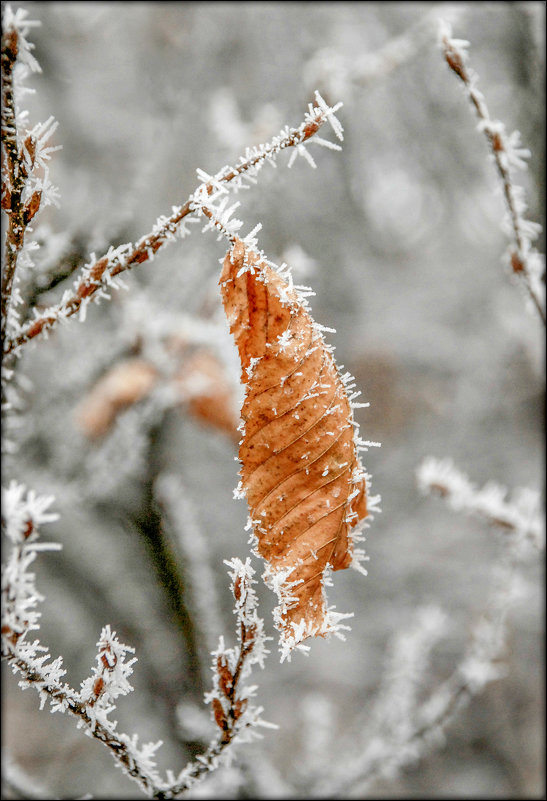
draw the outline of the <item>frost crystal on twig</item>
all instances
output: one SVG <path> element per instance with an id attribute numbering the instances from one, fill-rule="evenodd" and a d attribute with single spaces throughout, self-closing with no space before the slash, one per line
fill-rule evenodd
<path id="1" fill-rule="evenodd" d="M 207 751 L 185 767 L 177 776 L 168 771 L 167 781 L 162 780 L 157 770 L 155 755 L 162 741 L 139 744 L 138 735 L 128 735 L 117 730 L 117 723 L 109 717 L 116 708 L 116 699 L 133 691 L 129 678 L 137 658 L 126 659 L 135 649 L 121 643 L 108 624 L 103 627 L 97 646 L 96 666 L 77 692 L 62 680 L 65 673 L 61 657 L 52 660 L 47 648 L 36 640 L 29 642 L 28 633 L 39 629 L 38 603 L 43 599 L 35 587 L 34 575 L 28 570 L 39 551 L 59 549 L 57 545 L 37 542 L 40 526 L 56 519 L 58 515 L 47 511 L 54 498 L 28 493 L 23 485 L 13 483 L 2 492 L 3 528 L 13 544 L 12 553 L 2 573 L 2 656 L 20 677 L 21 688 L 34 687 L 39 694 L 41 709 L 48 701 L 52 711 L 68 712 L 75 716 L 86 734 L 99 740 L 108 748 L 119 766 L 138 783 L 147 795 L 158 798 L 175 798 L 226 761 L 229 745 L 237 740 L 244 741 L 257 736 L 256 727 L 276 727 L 261 718 L 262 709 L 248 703 L 257 689 L 253 686 L 240 686 L 255 664 L 263 665 L 267 653 L 263 622 L 257 612 L 257 598 L 252 586 L 254 572 L 248 559 L 244 564 L 235 558 L 229 564 L 236 607 L 239 646 L 225 650 L 223 637 L 214 656 L 214 687 L 208 698 L 212 705 L 215 719 L 223 734 L 210 745 Z"/>
<path id="2" fill-rule="evenodd" d="M 349 731 L 342 750 L 345 756 L 336 766 L 315 775 L 314 791 L 321 797 L 341 796 L 345 791 L 364 792 L 379 778 L 393 779 L 403 767 L 413 764 L 444 743 L 446 730 L 456 715 L 489 683 L 505 675 L 505 667 L 501 659 L 505 645 L 507 616 L 519 593 L 521 584 L 519 570 L 522 554 L 518 532 L 510 528 L 500 558 L 493 571 L 493 580 L 488 604 L 483 614 L 475 621 L 466 650 L 451 675 L 422 700 L 417 693 L 427 682 L 426 666 L 432 649 L 446 630 L 449 617 L 436 607 L 428 607 L 419 611 L 410 627 L 396 634 L 389 649 L 389 657 L 382 687 L 370 715 L 357 715 L 357 731 Z"/>
<path id="3" fill-rule="evenodd" d="M 506 260 L 512 275 L 526 290 L 531 301 L 545 325 L 546 320 L 545 303 L 545 258 L 531 245 L 543 228 L 539 224 L 523 218 L 527 208 L 522 187 L 514 184 L 514 171 L 527 169 L 526 159 L 530 156 L 530 150 L 521 146 L 519 131 L 507 134 L 503 123 L 491 118 L 482 93 L 477 87 L 479 77 L 468 64 L 469 41 L 452 38 L 451 25 L 445 21 L 439 23 L 439 38 L 445 60 L 452 71 L 459 77 L 479 119 L 478 130 L 484 133 L 489 143 L 491 154 L 501 180 L 508 213 L 502 222 L 502 228 L 513 240 L 507 252 Z"/>
<path id="4" fill-rule="evenodd" d="M 40 67 L 32 54 L 33 46 L 27 39 L 29 30 L 40 23 L 28 20 L 25 9 L 19 9 L 14 13 L 9 5 L 3 9 L 2 58 L 2 208 L 7 217 L 6 241 L 2 277 L 1 329 L 2 337 L 17 335 L 20 328 L 20 314 L 18 308 L 22 303 L 22 297 L 18 288 L 19 272 L 31 270 L 34 266 L 31 254 L 37 247 L 36 242 L 28 241 L 26 234 L 33 231 L 29 225 L 40 209 L 51 204 L 58 205 L 58 191 L 50 181 L 47 162 L 58 147 L 47 144 L 58 127 L 53 116 L 29 129 L 26 124 L 28 114 L 20 108 L 20 99 L 29 89 L 24 84 L 30 72 L 40 72 Z"/>
<path id="5" fill-rule="evenodd" d="M 508 489 L 490 481 L 480 490 L 455 466 L 452 460 L 429 457 L 422 462 L 417 471 L 418 486 L 423 493 L 436 492 L 443 496 L 452 509 L 479 516 L 494 525 L 513 532 L 523 544 L 532 543 L 538 549 L 544 547 L 545 531 L 545 521 L 541 513 L 539 492 L 524 488 L 516 489 L 508 500 Z"/>
<path id="6" fill-rule="evenodd" d="M 2 530 L 11 541 L 13 547 L 8 560 L 2 569 L 2 654 L 11 647 L 17 649 L 24 648 L 27 658 L 34 658 L 37 652 L 45 650 L 36 642 L 30 645 L 26 639 L 28 633 L 39 629 L 39 619 L 41 614 L 38 610 L 38 604 L 43 598 L 38 592 L 35 585 L 35 576 L 29 570 L 39 551 L 60 549 L 60 545 L 52 543 L 37 543 L 40 526 L 58 519 L 58 514 L 46 511 L 55 499 L 51 496 L 38 496 L 32 490 L 27 492 L 25 485 L 12 481 L 8 488 L 2 487 Z M 41 656 L 41 662 L 48 658 Z"/>
<path id="7" fill-rule="evenodd" d="M 231 588 L 235 602 L 234 613 L 237 619 L 238 646 L 229 649 L 225 646 L 223 637 L 220 638 L 217 650 L 213 652 L 213 688 L 206 696 L 206 702 L 211 704 L 215 722 L 222 732 L 222 742 L 227 745 L 237 736 L 238 740 L 247 740 L 258 734 L 253 730 L 258 726 L 277 727 L 261 719 L 262 707 L 252 706 L 249 702 L 256 690 L 256 686 L 240 686 L 242 681 L 250 675 L 253 665 L 257 664 L 263 669 L 265 659 L 269 652 L 265 645 L 270 638 L 265 635 L 263 621 L 257 613 L 258 601 L 253 585 L 257 583 L 254 577 L 255 572 L 248 557 L 244 563 L 236 557 L 224 563 L 230 568 Z"/>
<path id="8" fill-rule="evenodd" d="M 134 245 L 130 243 L 111 249 L 98 260 L 94 253 L 69 291 L 64 293 L 59 303 L 34 315 L 35 319 L 22 325 L 4 344 L 4 353 L 18 353 L 25 343 L 61 324 L 78 312 L 84 320 L 88 303 L 111 298 L 107 290 L 125 288 L 119 277 L 120 273 L 146 261 L 151 261 L 161 247 L 188 233 L 185 227 L 187 217 L 200 213 L 206 202 L 214 204 L 229 191 L 228 184 L 234 193 L 256 180 L 256 176 L 266 162 L 273 163 L 280 153 L 287 148 L 300 146 L 312 139 L 325 122 L 329 123 L 338 138 L 342 136 L 342 127 L 335 113 L 342 104 L 330 107 L 317 92 L 314 106 L 310 105 L 300 126 L 291 129 L 287 126 L 267 144 L 247 149 L 245 153 L 234 166 L 225 166 L 213 176 L 198 170 L 200 184 L 181 207 L 174 207 L 171 216 L 160 216 L 151 232 L 137 241 Z M 238 225 L 236 221 L 228 222 L 234 207 L 227 209 L 223 206 L 221 210 L 230 232 L 234 236 L 233 227 Z M 339 148 L 331 143 L 329 147 Z M 322 139 L 319 144 L 326 144 Z"/>

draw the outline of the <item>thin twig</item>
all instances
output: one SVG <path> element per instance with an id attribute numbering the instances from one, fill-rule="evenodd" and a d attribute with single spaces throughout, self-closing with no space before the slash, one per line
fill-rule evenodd
<path id="1" fill-rule="evenodd" d="M 506 488 L 490 481 L 480 489 L 475 486 L 464 473 L 457 468 L 451 459 L 437 459 L 433 457 L 426 457 L 417 470 L 418 486 L 423 493 L 435 492 L 442 496 L 452 509 L 480 517 L 489 523 L 506 532 L 524 545 L 528 543 L 539 550 L 545 546 L 545 518 L 541 510 L 540 492 L 525 488 L 514 490 L 510 497 Z"/>
<path id="2" fill-rule="evenodd" d="M 514 142 L 506 136 L 503 124 L 498 121 L 492 120 L 482 94 L 477 88 L 477 74 L 466 64 L 468 41 L 451 38 L 449 26 L 445 25 L 446 30 L 440 32 L 444 57 L 449 67 L 461 80 L 479 119 L 479 129 L 483 131 L 486 137 L 500 178 L 507 207 L 514 241 L 510 254 L 510 265 L 514 275 L 520 279 L 544 324 L 546 324 L 546 314 L 542 297 L 536 281 L 541 281 L 541 277 L 534 276 L 531 263 L 530 239 L 536 236 L 541 227 L 522 218 L 521 213 L 526 207 L 517 194 L 518 187 L 514 186 L 510 169 L 511 165 L 526 168 L 526 163 L 523 159 L 530 155 L 529 151 L 519 147 L 518 132 L 513 133 Z"/>
<path id="3" fill-rule="evenodd" d="M 62 685 L 52 683 L 48 676 L 35 666 L 31 666 L 20 656 L 10 653 L 5 658 L 14 671 L 21 674 L 25 682 L 47 693 L 51 700 L 57 702 L 80 721 L 88 733 L 108 748 L 113 757 L 130 777 L 135 780 L 147 795 L 155 799 L 176 798 L 210 770 L 229 742 L 225 742 L 220 737 L 210 745 L 207 751 L 185 768 L 183 780 L 173 784 L 159 783 L 150 776 L 146 766 L 136 759 L 134 749 L 128 747 L 127 735 L 122 735 L 89 715 L 89 703 L 84 703 L 79 700 Z"/>
<path id="4" fill-rule="evenodd" d="M 14 91 L 13 71 L 17 60 L 19 44 L 19 33 L 14 27 L 2 33 L 1 60 L 2 92 L 2 106 L 1 133 L 5 156 L 5 173 L 6 181 L 2 188 L 2 205 L 7 214 L 8 222 L 5 247 L 5 261 L 3 266 L 1 300 L 1 337 L 4 341 L 8 313 L 17 263 L 18 255 L 23 245 L 26 226 L 22 198 L 27 176 L 26 170 L 18 152 L 18 138 Z"/>
<path id="5" fill-rule="evenodd" d="M 504 543 L 504 551 L 493 572 L 494 578 L 489 600 L 483 613 L 478 619 L 461 660 L 449 677 L 434 690 L 409 717 L 406 729 L 399 730 L 388 728 L 386 734 L 366 731 L 367 742 L 353 758 L 339 765 L 335 773 L 316 786 L 321 796 L 334 797 L 346 797 L 346 793 L 359 789 L 362 794 L 376 780 L 420 759 L 444 742 L 445 732 L 459 711 L 466 707 L 490 682 L 504 677 L 505 669 L 502 660 L 507 630 L 507 618 L 519 580 L 520 555 L 510 539 Z"/>
<path id="6" fill-rule="evenodd" d="M 75 285 L 73 293 L 68 292 L 58 305 L 51 308 L 24 327 L 19 334 L 5 343 L 4 354 L 9 354 L 36 337 L 52 329 L 57 323 L 72 316 L 91 300 L 105 295 L 106 288 L 114 283 L 113 279 L 138 264 L 151 260 L 164 244 L 174 240 L 184 219 L 197 211 L 194 199 L 200 192 L 210 196 L 226 191 L 225 185 L 234 182 L 241 184 L 241 178 L 246 174 L 252 175 L 269 159 L 273 159 L 283 150 L 293 147 L 300 147 L 315 134 L 327 120 L 331 122 L 334 109 L 329 109 L 319 96 L 320 105 L 311 108 L 298 128 L 286 129 L 269 143 L 252 150 L 250 157 L 241 160 L 238 166 L 224 168 L 218 173 L 202 183 L 182 206 L 176 208 L 168 218 L 160 217 L 153 230 L 134 245 L 129 244 L 118 249 L 110 249 L 108 253 L 85 268 Z"/>
<path id="7" fill-rule="evenodd" d="M 117 723 L 107 717 L 115 709 L 117 697 L 134 690 L 129 681 L 135 657 L 127 661 L 125 655 L 134 653 L 134 649 L 121 643 L 107 625 L 103 628 L 98 645 L 97 664 L 90 677 L 82 682 L 80 691 L 73 690 L 62 678 L 65 674 L 61 657 L 52 660 L 47 648 L 36 639 L 31 643 L 28 634 L 39 631 L 39 602 L 43 600 L 35 585 L 35 574 L 28 571 L 39 552 L 57 550 L 58 544 L 38 542 L 41 525 L 57 519 L 58 515 L 49 511 L 53 496 L 39 496 L 13 481 L 3 492 L 3 529 L 13 545 L 8 563 L 2 575 L 2 657 L 20 677 L 20 686 L 34 688 L 39 694 L 42 708 L 48 701 L 52 711 L 68 712 L 78 719 L 78 726 L 103 743 L 126 773 L 137 782 L 146 794 L 157 799 L 175 798 L 208 772 L 219 767 L 219 758 L 225 748 L 250 727 L 272 725 L 260 719 L 261 708 L 247 706 L 253 688 L 240 687 L 241 680 L 250 673 L 254 663 L 262 664 L 265 656 L 263 622 L 258 616 L 256 595 L 252 587 L 254 572 L 248 561 L 244 564 L 234 558 L 229 564 L 238 619 L 240 649 L 225 649 L 222 638 L 214 659 L 215 680 L 208 700 L 213 702 L 214 717 L 221 731 L 205 751 L 175 776 L 170 772 L 164 782 L 156 769 L 154 755 L 162 742 L 137 745 L 137 737 L 117 731 Z M 221 724 L 218 707 L 226 711 L 226 720 Z M 224 691 L 224 706 L 220 700 Z"/>
<path id="8" fill-rule="evenodd" d="M 3 626 L 2 655 L 15 673 L 20 673 L 23 685 L 34 687 L 41 696 L 43 704 L 46 697 L 52 705 L 52 710 L 66 711 L 76 717 L 88 734 L 104 744 L 121 767 L 142 789 L 147 795 L 155 799 L 172 799 L 178 797 L 209 772 L 219 766 L 219 757 L 243 730 L 259 725 L 271 726 L 258 718 L 261 709 L 252 710 L 254 714 L 244 718 L 246 703 L 245 693 L 239 689 L 240 680 L 250 666 L 250 658 L 257 641 L 257 630 L 241 622 L 241 646 L 229 693 L 228 723 L 222 728 L 222 733 L 212 741 L 206 751 L 186 766 L 176 779 L 165 782 L 161 781 L 152 767 L 145 746 L 141 754 L 136 747 L 136 739 L 116 731 L 116 723 L 111 723 L 104 714 L 99 718 L 93 710 L 106 682 L 100 678 L 93 684 L 94 694 L 84 700 L 67 685 L 54 677 L 52 663 L 44 665 L 45 658 L 29 659 L 25 657 L 23 641 L 26 632 L 9 631 Z M 103 658 L 102 663 L 107 673 L 115 663 L 110 656 L 110 660 Z M 25 555 L 22 545 L 17 552 L 20 560 Z M 102 647 L 104 652 L 109 651 L 108 643 Z M 241 591 L 248 592 L 248 587 Z"/>

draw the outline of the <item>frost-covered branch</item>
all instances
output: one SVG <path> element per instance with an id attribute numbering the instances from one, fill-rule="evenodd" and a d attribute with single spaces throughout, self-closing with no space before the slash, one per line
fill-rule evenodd
<path id="1" fill-rule="evenodd" d="M 36 639 L 31 641 L 28 636 L 39 629 L 40 612 L 37 605 L 44 599 L 35 587 L 35 576 L 29 569 L 39 551 L 58 550 L 60 545 L 38 542 L 40 526 L 57 519 L 58 515 L 46 511 L 53 501 L 53 497 L 37 496 L 22 485 L 13 482 L 3 490 L 2 504 L 3 510 L 2 524 L 6 535 L 12 543 L 11 553 L 2 573 L 2 657 L 20 678 L 19 684 L 23 688 L 32 687 L 39 693 L 41 709 L 48 701 L 52 711 L 69 712 L 74 715 L 87 734 L 103 742 L 129 774 L 147 791 L 154 789 L 156 778 L 151 768 L 151 758 L 158 745 L 150 744 L 138 748 L 136 739 L 116 732 L 116 723 L 109 720 L 107 715 L 115 709 L 114 701 L 117 697 L 128 693 L 133 689 L 128 680 L 135 658 L 125 662 L 126 653 L 134 650 L 119 642 L 108 626 L 104 628 L 98 645 L 97 666 L 93 671 L 93 675 L 82 683 L 80 691 L 75 691 L 62 680 L 65 673 L 61 657 L 52 660 L 47 648 Z"/>
<path id="2" fill-rule="evenodd" d="M 252 585 L 257 582 L 253 577 L 255 572 L 248 557 L 244 563 L 235 558 L 224 563 L 230 568 L 231 588 L 235 601 L 235 612 L 237 618 L 238 646 L 234 648 L 225 648 L 224 637 L 220 638 L 218 648 L 213 654 L 213 690 L 206 696 L 206 700 L 211 703 L 216 724 L 222 730 L 222 742 L 228 744 L 245 729 L 258 725 L 276 727 L 260 719 L 261 707 L 254 707 L 249 704 L 249 699 L 254 695 L 256 687 L 241 686 L 242 681 L 250 674 L 254 663 L 263 667 L 265 658 L 269 652 L 264 645 L 270 638 L 265 635 L 263 621 L 258 614 L 258 600 Z"/>
<path id="3" fill-rule="evenodd" d="M 120 694 L 125 694 L 133 689 L 127 682 L 127 677 L 132 671 L 130 666 L 135 660 L 124 663 L 120 657 L 131 648 L 121 645 L 109 627 L 104 628 L 101 636 L 99 658 L 103 663 L 103 675 L 111 674 L 116 677 L 116 685 L 112 679 L 107 683 L 99 673 L 82 683 L 82 694 L 73 690 L 60 679 L 65 672 L 61 667 L 62 662 L 60 657 L 49 664 L 43 665 L 49 657 L 48 653 L 37 658 L 27 653 L 27 649 L 7 646 L 5 657 L 13 672 L 20 675 L 20 687 L 33 687 L 40 695 L 42 709 L 49 700 L 52 712 L 58 711 L 72 713 L 78 720 L 78 726 L 91 736 L 103 743 L 110 751 L 118 763 L 132 779 L 138 782 L 147 795 L 156 795 L 159 781 L 154 765 L 153 755 L 161 743 L 148 743 L 139 748 L 136 735 L 131 737 L 116 730 L 116 723 L 108 720 L 107 716 L 116 707 L 108 701 Z M 35 642 L 32 646 L 33 650 L 47 650 Z M 91 692 L 83 696 L 92 681 Z"/>
<path id="4" fill-rule="evenodd" d="M 31 28 L 41 23 L 28 20 L 26 11 L 22 8 L 13 13 L 10 6 L 6 6 L 3 16 L 3 29 L 1 47 L 2 100 L 2 208 L 7 217 L 7 222 L 1 296 L 1 333 L 3 342 L 9 323 L 18 326 L 18 315 L 15 308 L 21 301 L 16 285 L 16 271 L 19 263 L 26 267 L 32 267 L 30 255 L 32 244 L 25 243 L 26 232 L 33 230 L 28 226 L 42 206 L 57 202 L 57 190 L 49 182 L 47 162 L 57 147 L 47 146 L 47 142 L 56 130 L 57 124 L 52 117 L 30 129 L 25 127 L 26 113 L 19 108 L 19 97 L 28 90 L 23 84 L 29 73 L 41 71 L 32 53 L 33 46 L 26 38 Z"/>
<path id="5" fill-rule="evenodd" d="M 23 641 L 28 633 L 39 628 L 40 614 L 37 607 L 42 598 L 36 590 L 34 583 L 34 575 L 28 571 L 39 550 L 57 550 L 60 546 L 54 544 L 38 543 L 39 530 L 42 525 L 57 519 L 59 515 L 46 511 L 53 501 L 53 497 L 38 496 L 32 491 L 27 493 L 24 485 L 12 481 L 7 488 L 2 487 L 2 530 L 12 543 L 12 549 L 8 560 L 2 570 L 2 653 L 4 653 L 4 643 L 10 643 L 14 646 Z"/>
<path id="6" fill-rule="evenodd" d="M 523 188 L 514 184 L 514 170 L 526 170 L 530 151 L 521 145 L 519 130 L 508 135 L 502 122 L 491 118 L 482 93 L 477 87 L 478 75 L 468 64 L 468 41 L 452 38 L 450 25 L 443 21 L 440 26 L 439 36 L 444 57 L 449 67 L 462 81 L 465 91 L 479 118 L 478 130 L 485 134 L 502 185 L 508 213 L 501 228 L 513 239 L 508 251 L 508 264 L 513 276 L 523 285 L 545 325 L 546 321 L 544 273 L 545 269 L 544 258 L 531 244 L 537 237 L 542 228 L 539 224 L 525 219 L 523 215 L 527 209 Z"/>
<path id="7" fill-rule="evenodd" d="M 448 8 L 446 3 L 433 5 L 425 14 L 400 34 L 391 38 L 378 49 L 350 55 L 328 48 L 322 48 L 315 53 L 306 66 L 305 77 L 306 83 L 312 88 L 318 85 L 329 97 L 331 93 L 338 97 L 347 98 L 352 92 L 354 87 L 368 87 L 387 77 L 396 70 L 406 64 L 422 50 L 434 43 L 440 14 L 449 15 L 452 21 L 460 20 L 467 9 L 462 5 L 453 5 Z"/>
<path id="8" fill-rule="evenodd" d="M 226 650 L 223 637 L 214 656 L 213 670 L 214 676 L 213 689 L 205 699 L 212 704 L 214 718 L 222 733 L 210 745 L 206 752 L 184 768 L 177 776 L 169 771 L 165 782 L 156 769 L 155 754 L 162 742 L 138 744 L 138 734 L 130 736 L 117 730 L 117 723 L 108 717 L 115 711 L 117 699 L 134 691 L 129 680 L 137 657 L 127 658 L 135 649 L 121 643 L 109 625 L 104 626 L 97 647 L 96 666 L 77 692 L 62 680 L 65 672 L 61 656 L 52 660 L 48 650 L 37 639 L 30 641 L 28 634 L 39 629 L 39 603 L 43 598 L 36 589 L 34 574 L 28 571 L 39 551 L 59 549 L 59 545 L 38 542 L 39 527 L 58 518 L 56 514 L 47 511 L 54 498 L 38 495 L 13 481 L 2 493 L 3 529 L 13 548 L 2 574 L 2 657 L 20 678 L 19 685 L 23 688 L 32 687 L 39 693 L 41 710 L 48 702 L 52 712 L 68 712 L 77 718 L 78 726 L 88 735 L 103 743 L 126 774 L 136 781 L 148 796 L 159 799 L 176 798 L 208 773 L 221 765 L 224 750 L 237 740 L 244 741 L 257 735 L 253 730 L 259 726 L 273 727 L 259 716 L 263 710 L 248 703 L 257 687 L 241 685 L 256 663 L 262 666 L 267 653 L 263 622 L 257 613 L 257 599 L 252 587 L 254 571 L 248 559 L 245 564 L 234 558 L 229 564 L 238 624 L 239 647 Z"/>
<path id="9" fill-rule="evenodd" d="M 424 699 L 419 698 L 418 692 L 430 683 L 427 671 L 429 655 L 448 627 L 448 617 L 439 609 L 431 607 L 420 610 L 409 629 L 396 634 L 390 647 L 382 686 L 370 714 L 360 714 L 361 731 L 349 735 L 346 756 L 327 775 L 319 774 L 314 786 L 319 797 L 348 797 L 347 793 L 364 792 L 378 779 L 392 779 L 405 767 L 422 759 L 445 742 L 447 728 L 464 707 L 491 682 L 503 677 L 506 671 L 503 659 L 507 630 L 507 618 L 522 590 L 522 565 L 526 555 L 518 529 L 512 526 L 503 542 L 502 553 L 492 572 L 492 584 L 486 608 L 473 624 L 470 638 L 462 657 L 450 676 Z"/>
<path id="10" fill-rule="evenodd" d="M 432 650 L 447 631 L 447 617 L 439 608 L 431 606 L 418 609 L 408 628 L 397 632 L 390 642 L 381 686 L 370 711 L 359 715 L 359 731 L 350 731 L 346 745 L 342 750 L 345 756 L 334 768 L 323 766 L 314 778 L 314 785 L 320 797 L 340 796 L 358 782 L 361 788 L 364 779 L 369 784 L 380 775 L 396 774 L 396 767 L 405 763 L 411 750 L 408 746 L 415 734 L 415 720 L 419 707 L 418 693 L 425 683 Z"/>
<path id="11" fill-rule="evenodd" d="M 263 667 L 268 651 L 265 646 L 269 638 L 265 636 L 263 622 L 257 611 L 258 601 L 253 586 L 256 582 L 253 577 L 255 572 L 248 557 L 244 563 L 235 558 L 224 563 L 230 568 L 231 588 L 235 602 L 234 612 L 237 618 L 238 644 L 235 648 L 225 648 L 224 638 L 220 637 L 218 648 L 213 653 L 213 688 L 206 696 L 205 701 L 211 704 L 214 720 L 221 732 L 218 738 L 211 743 L 205 754 L 199 755 L 194 762 L 189 764 L 176 779 L 168 774 L 169 786 L 156 798 L 177 798 L 210 772 L 224 764 L 231 753 L 231 746 L 259 737 L 256 727 L 277 728 L 261 718 L 262 707 L 256 707 L 249 702 L 256 692 L 256 686 L 247 686 L 242 683 L 251 674 L 254 664 Z"/>
<path id="12" fill-rule="evenodd" d="M 448 629 L 448 618 L 440 609 L 429 607 L 419 611 L 414 622 L 408 629 L 397 632 L 388 650 L 388 657 L 381 687 L 370 712 L 358 716 L 360 731 L 350 732 L 346 757 L 332 770 L 315 772 L 314 788 L 319 797 L 347 797 L 347 793 L 364 792 L 378 779 L 392 779 L 406 766 L 416 763 L 445 742 L 447 728 L 462 709 L 491 682 L 505 675 L 503 659 L 507 630 L 507 619 L 522 591 L 522 569 L 530 553 L 530 543 L 534 549 L 544 549 L 544 523 L 541 517 L 539 494 L 524 490 L 514 493 L 510 501 L 506 499 L 507 491 L 491 482 L 479 491 L 450 461 L 427 458 L 417 471 L 418 485 L 423 492 L 437 491 L 441 493 L 453 508 L 481 516 L 505 531 L 501 555 L 492 572 L 492 583 L 486 608 L 475 621 L 467 647 L 451 675 L 422 700 L 421 695 L 430 682 L 427 668 L 431 651 Z"/>
<path id="13" fill-rule="evenodd" d="M 429 457 L 422 462 L 417 471 L 418 486 L 423 493 L 436 492 L 443 496 L 452 509 L 479 516 L 496 526 L 513 532 L 522 543 L 531 542 L 538 549 L 544 547 L 545 535 L 545 521 L 541 511 L 540 492 L 524 488 L 520 488 L 514 491 L 509 500 L 507 489 L 491 481 L 486 483 L 480 490 L 472 483 L 466 475 L 456 468 L 452 460 Z"/>
<path id="14" fill-rule="evenodd" d="M 78 313 L 84 320 L 89 302 L 111 297 L 107 290 L 124 288 L 119 274 L 139 264 L 152 260 L 161 247 L 189 233 L 188 222 L 195 222 L 196 198 L 209 198 L 212 203 L 220 196 L 228 193 L 228 185 L 234 192 L 256 181 L 255 177 L 263 165 L 268 162 L 274 164 L 279 153 L 288 148 L 296 148 L 295 153 L 311 159 L 305 145 L 311 138 L 316 143 L 330 148 L 339 149 L 337 145 L 318 137 L 317 132 L 327 120 L 338 137 L 342 137 L 342 127 L 335 115 L 340 103 L 331 109 L 317 92 L 314 105 L 310 105 L 302 123 L 296 128 L 285 128 L 267 144 L 249 148 L 236 165 L 224 167 L 213 176 L 198 170 L 201 183 L 182 206 L 174 207 L 169 217 L 163 216 L 158 219 L 152 231 L 134 244 L 129 243 L 115 248 L 111 247 L 105 255 L 98 259 L 93 253 L 91 259 L 82 270 L 72 289 L 65 292 L 59 304 L 52 306 L 39 314 L 35 312 L 35 319 L 24 325 L 6 341 L 4 348 L 6 354 L 20 352 L 21 346 Z"/>

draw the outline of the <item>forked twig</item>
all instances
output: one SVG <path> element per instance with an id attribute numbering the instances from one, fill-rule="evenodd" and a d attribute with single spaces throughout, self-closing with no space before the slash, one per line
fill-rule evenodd
<path id="1" fill-rule="evenodd" d="M 238 620 L 239 648 L 225 649 L 222 637 L 213 662 L 214 679 L 213 689 L 205 699 L 212 704 L 214 718 L 221 731 L 204 753 L 191 762 L 176 777 L 170 771 L 165 782 L 157 771 L 154 755 L 162 742 L 138 744 L 137 735 L 130 736 L 117 730 L 117 723 L 109 719 L 117 698 L 134 690 L 129 680 L 135 658 L 125 659 L 134 649 L 121 643 L 109 626 L 104 626 L 98 643 L 97 664 L 90 677 L 84 680 L 79 691 L 73 689 L 62 679 L 65 674 L 60 657 L 52 660 L 47 648 L 29 638 L 30 632 L 39 630 L 39 603 L 43 598 L 36 589 L 34 574 L 28 570 L 39 551 L 59 549 L 59 545 L 38 542 L 41 525 L 56 519 L 57 515 L 46 511 L 54 499 L 25 492 L 24 486 L 13 483 L 3 493 L 3 504 L 6 510 L 3 524 L 13 547 L 2 577 L 2 656 L 19 677 L 21 687 L 32 687 L 39 693 L 41 708 L 48 702 L 52 711 L 67 712 L 74 716 L 85 733 L 103 743 L 116 761 L 147 795 L 156 799 L 175 799 L 208 773 L 220 766 L 224 751 L 238 740 L 258 734 L 252 730 L 259 726 L 273 727 L 260 717 L 263 708 L 248 704 L 254 689 L 242 686 L 243 679 L 251 673 L 254 663 L 262 666 L 266 654 L 263 622 L 258 616 L 253 574 L 249 558 L 245 564 L 236 559 L 228 563 Z"/>

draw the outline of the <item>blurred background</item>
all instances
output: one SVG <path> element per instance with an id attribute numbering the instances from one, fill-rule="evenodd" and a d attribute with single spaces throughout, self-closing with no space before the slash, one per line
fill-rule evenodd
<path id="1" fill-rule="evenodd" d="M 447 629 L 423 684 L 425 693 L 451 674 L 487 597 L 501 536 L 480 521 L 454 513 L 440 500 L 419 494 L 414 471 L 425 456 L 449 457 L 480 486 L 490 479 L 509 487 L 544 489 L 544 329 L 502 263 L 508 239 L 499 226 L 505 211 L 493 164 L 469 103 L 437 47 L 434 16 L 451 18 L 455 36 L 471 41 L 470 57 L 492 117 L 519 131 L 532 155 L 518 182 L 526 189 L 530 220 L 544 221 L 545 54 L 543 2 L 399 3 L 277 3 L 259 2 L 17 2 L 43 24 L 29 36 L 42 71 L 28 81 L 37 93 L 23 97 L 32 124 L 54 115 L 59 122 L 49 176 L 60 189 L 60 208 L 47 208 L 35 219 L 36 273 L 22 282 L 29 304 L 50 305 L 72 284 L 74 270 L 112 245 L 138 240 L 197 187 L 196 167 L 212 174 L 287 125 L 298 126 L 316 87 L 330 103 L 344 102 L 338 116 L 346 132 L 341 154 L 309 145 L 317 170 L 300 158 L 287 170 L 288 153 L 238 197 L 244 235 L 261 221 L 259 244 L 271 260 L 292 265 L 296 283 L 312 286 L 314 319 L 337 330 L 330 336 L 339 365 L 352 372 L 369 408 L 356 412 L 363 438 L 383 443 L 363 459 L 382 507 L 367 532 L 368 578 L 350 570 L 337 573 L 328 596 L 339 612 L 355 612 L 347 640 L 313 641 L 310 654 L 280 665 L 271 614 L 275 599 L 261 583 L 257 585 L 272 652 L 262 673 L 252 675 L 265 716 L 281 728 L 241 749 L 243 773 L 229 769 L 194 792 L 197 797 L 277 797 L 297 774 L 306 748 L 306 721 L 336 741 L 362 717 L 379 690 L 388 644 L 424 604 L 439 605 L 447 615 Z M 25 352 L 21 360 L 19 451 L 4 459 L 4 483 L 13 477 L 39 492 L 55 495 L 60 519 L 43 530 L 43 539 L 62 542 L 63 551 L 41 557 L 36 565 L 38 589 L 44 594 L 42 637 L 53 655 L 62 654 L 73 687 L 89 675 L 101 629 L 107 622 L 137 653 L 133 694 L 118 704 L 119 728 L 147 740 L 163 739 L 160 766 L 179 770 L 196 750 L 200 724 L 187 731 L 209 682 L 209 651 L 222 633 L 233 643 L 234 620 L 224 559 L 248 556 L 247 505 L 231 497 L 237 481 L 238 362 L 223 317 L 217 285 L 225 244 L 195 225 L 190 237 L 162 249 L 154 261 L 124 274 L 128 290 L 89 308 L 86 323 L 72 322 Z M 544 798 L 544 672 L 543 559 L 527 566 L 522 593 L 509 618 L 505 678 L 491 683 L 449 727 L 445 743 L 391 778 L 382 778 L 355 798 Z M 84 736 L 67 717 L 39 712 L 37 694 L 18 690 L 17 679 L 4 671 L 2 739 L 7 754 L 58 797 L 141 798 L 138 788 L 115 769 L 107 750 Z M 203 398 L 203 387 L 213 387 L 220 408 Z M 323 760 L 339 758 L 327 743 Z"/>

